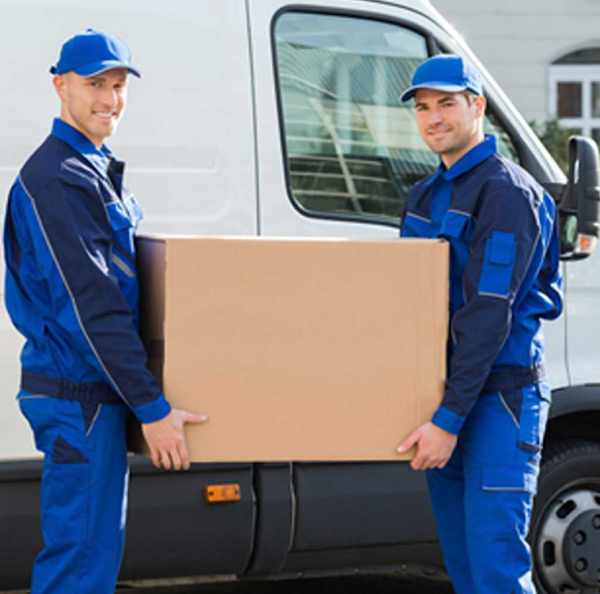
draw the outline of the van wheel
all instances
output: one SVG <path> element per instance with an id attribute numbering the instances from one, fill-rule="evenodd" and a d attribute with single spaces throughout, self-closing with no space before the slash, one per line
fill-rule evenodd
<path id="1" fill-rule="evenodd" d="M 600 443 L 576 439 L 572 439 L 550 444 L 545 448 L 533 513 L 530 536 L 534 565 L 534 579 L 541 594 L 588 594 L 599 592 L 600 584 Z"/>

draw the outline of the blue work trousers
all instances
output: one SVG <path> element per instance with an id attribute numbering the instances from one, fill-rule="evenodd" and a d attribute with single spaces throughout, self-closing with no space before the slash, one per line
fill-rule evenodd
<path id="1" fill-rule="evenodd" d="M 44 460 L 41 490 L 41 521 L 44 547 L 36 559 L 33 571 L 31 594 L 113 594 L 121 562 L 124 542 L 128 477 L 126 438 L 127 407 L 122 404 L 91 404 L 23 392 L 18 397 L 20 408 L 33 430 L 37 449 L 44 453 Z"/>
<path id="2" fill-rule="evenodd" d="M 427 471 L 429 489 L 447 570 L 457 594 L 533 594 L 531 550 L 526 540 L 537 482 L 543 437 L 550 403 L 550 393 L 546 384 L 541 383 L 506 392 L 481 394 L 460 433 L 456 448 L 446 468 Z"/>

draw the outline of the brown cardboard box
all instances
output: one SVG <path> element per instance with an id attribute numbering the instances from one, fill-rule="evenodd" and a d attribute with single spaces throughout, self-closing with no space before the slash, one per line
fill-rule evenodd
<path id="1" fill-rule="evenodd" d="M 145 236 L 138 240 L 142 301 L 142 334 L 150 354 L 150 364 L 172 406 L 210 415 L 207 424 L 185 428 L 192 461 L 204 461 L 397 460 L 411 457 L 395 453 L 400 441 L 431 416 L 442 396 L 445 368 L 448 307 L 448 247 L 444 242 L 429 240 L 360 241 L 339 240 L 305 240 Z"/>

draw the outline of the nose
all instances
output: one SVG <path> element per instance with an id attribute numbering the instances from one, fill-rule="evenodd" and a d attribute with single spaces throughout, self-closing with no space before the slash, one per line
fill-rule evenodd
<path id="1" fill-rule="evenodd" d="M 102 91 L 101 100 L 105 107 L 112 109 L 116 108 L 119 102 L 119 92 L 115 89 L 107 88 Z"/>
<path id="2" fill-rule="evenodd" d="M 429 125 L 431 126 L 435 126 L 440 124 L 443 120 L 442 115 L 440 111 L 436 109 L 432 109 L 429 113 Z"/>

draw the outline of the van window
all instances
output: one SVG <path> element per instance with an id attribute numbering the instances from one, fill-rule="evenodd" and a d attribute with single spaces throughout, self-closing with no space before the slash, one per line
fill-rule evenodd
<path id="1" fill-rule="evenodd" d="M 413 103 L 401 104 L 400 95 L 408 87 L 415 68 L 428 57 L 426 37 L 412 30 L 396 24 L 358 17 L 313 13 L 289 12 L 281 15 L 275 24 L 275 53 L 288 190 L 293 201 L 305 212 L 322 216 L 398 225 L 408 193 L 413 184 L 430 173 L 438 166 L 439 160 L 423 143 L 416 126 Z M 512 140 L 489 105 L 484 122 L 484 131 L 497 136 L 499 153 L 518 163 L 518 153 Z"/>
<path id="2" fill-rule="evenodd" d="M 497 149 L 499 154 L 516 163 L 519 163 L 519 158 L 517 150 L 509 134 L 491 108 L 488 103 L 484 120 L 484 132 L 487 134 L 494 134 L 497 138 Z"/>
<path id="3" fill-rule="evenodd" d="M 317 215 L 397 225 L 410 187 L 418 180 L 435 169 L 439 160 L 427 148 L 418 134 L 412 106 L 400 103 L 400 94 L 407 87 L 416 66 L 428 56 L 426 37 L 399 25 L 363 18 L 312 13 L 289 12 L 281 15 L 275 25 L 275 51 L 288 185 L 291 197 L 302 210 Z"/>

